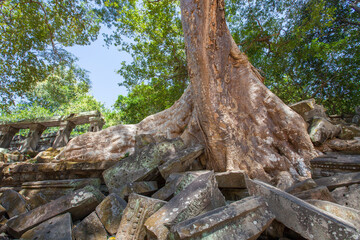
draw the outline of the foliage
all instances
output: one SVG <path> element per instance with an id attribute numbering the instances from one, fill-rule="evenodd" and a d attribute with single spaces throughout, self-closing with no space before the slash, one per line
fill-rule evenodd
<path id="1" fill-rule="evenodd" d="M 266 78 L 265 84 L 286 103 L 294 102 L 310 98 L 316 98 L 317 102 L 324 105 L 329 109 L 329 113 L 344 113 L 353 111 L 353 107 L 360 104 L 360 96 L 357 92 L 360 88 L 359 73 L 359 29 L 360 25 L 359 18 L 360 14 L 353 9 L 354 2 L 337 0 L 297 0 L 293 1 L 283 0 L 252 0 L 248 1 L 236 0 L 228 0 L 226 4 L 227 22 L 235 40 L 243 51 L 248 55 L 250 60 L 262 73 Z M 129 52 L 133 57 L 133 62 L 128 64 L 124 62 L 119 72 L 125 79 L 124 85 L 129 89 L 130 93 L 127 97 L 120 96 L 115 106 L 124 112 L 123 121 L 127 123 L 137 122 L 149 114 L 165 108 L 169 104 L 161 105 L 160 97 L 163 101 L 174 102 L 179 96 L 164 93 L 156 88 L 158 83 L 166 89 L 177 88 L 176 92 L 180 93 L 184 90 L 188 80 L 180 20 L 178 1 L 130 1 L 120 12 L 121 16 L 116 24 L 117 32 L 110 40 L 121 46 L 121 50 Z M 149 94 L 148 88 L 163 94 L 163 98 L 156 94 Z M 131 43 L 122 35 L 134 40 Z"/>
<path id="2" fill-rule="evenodd" d="M 76 58 L 63 49 L 66 47 L 76 45 L 87 45 L 97 38 L 100 27 L 100 23 L 106 23 L 112 20 L 115 12 L 112 6 L 109 5 L 113 2 L 106 0 L 105 2 L 98 0 L 93 1 L 81 0 L 66 0 L 62 1 L 54 0 L 1 0 L 0 6 L 0 85 L 1 109 L 6 109 L 15 103 L 14 100 L 18 97 L 23 97 L 35 84 L 44 80 L 58 69 L 59 65 L 71 67 Z"/>
<path id="3" fill-rule="evenodd" d="M 119 12 L 119 16 L 118 21 L 114 24 L 117 30 L 114 35 L 108 38 L 108 43 L 120 46 L 120 50 L 130 53 L 134 61 L 130 63 L 123 62 L 119 73 L 125 78 L 124 82 L 119 84 L 126 87 L 130 92 L 127 97 L 120 96 L 114 106 L 122 112 L 121 121 L 124 123 L 135 123 L 150 115 L 169 107 L 179 98 L 188 84 L 188 80 L 180 14 L 180 10 L 178 1 L 165 0 L 161 1 L 128 1 Z"/>

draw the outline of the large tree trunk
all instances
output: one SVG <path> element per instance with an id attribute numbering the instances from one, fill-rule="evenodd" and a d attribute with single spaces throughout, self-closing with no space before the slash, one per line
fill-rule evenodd
<path id="1" fill-rule="evenodd" d="M 201 142 L 206 145 L 207 168 L 217 171 L 240 169 L 245 170 L 251 177 L 261 179 L 268 182 L 274 179 L 280 171 L 289 172 L 293 178 L 311 175 L 308 168 L 309 160 L 316 155 L 315 151 L 306 130 L 306 124 L 303 119 L 266 88 L 262 82 L 262 77 L 238 48 L 232 38 L 225 21 L 223 0 L 181 0 L 182 20 L 185 38 L 188 65 L 191 84 L 181 99 L 169 109 L 144 119 L 141 123 L 134 125 L 117 126 L 92 135 L 87 134 L 79 137 L 70 142 L 64 151 L 60 154 L 59 159 L 74 160 L 109 160 L 118 158 L 127 151 L 132 152 L 135 143 L 133 135 L 147 133 L 169 137 L 181 136 L 187 143 L 195 142 Z M 116 144 L 109 144 L 112 140 Z"/>
<path id="2" fill-rule="evenodd" d="M 306 162 L 316 154 L 306 130 L 306 125 L 302 118 L 294 112 L 264 86 L 262 78 L 255 68 L 251 65 L 247 58 L 237 47 L 226 25 L 223 0 L 203 0 L 199 1 L 189 0 L 181 0 L 182 23 L 184 32 L 189 73 L 193 91 L 193 99 L 200 127 L 203 133 L 208 151 L 208 167 L 217 171 L 222 171 L 234 169 L 244 169 L 253 177 L 269 180 L 280 171 L 290 171 L 295 178 L 298 174 L 304 176 L 309 174 Z"/>

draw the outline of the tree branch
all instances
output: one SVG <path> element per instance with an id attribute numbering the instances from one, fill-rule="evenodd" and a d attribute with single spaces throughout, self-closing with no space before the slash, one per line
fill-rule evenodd
<path id="1" fill-rule="evenodd" d="M 358 13 L 360 13 L 360 7 L 356 5 L 360 2 L 359 0 L 357 0 L 355 1 L 350 3 L 350 6 Z"/>

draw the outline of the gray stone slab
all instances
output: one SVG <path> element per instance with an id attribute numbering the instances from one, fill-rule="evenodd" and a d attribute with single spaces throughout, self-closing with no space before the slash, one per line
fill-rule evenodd
<path id="1" fill-rule="evenodd" d="M 188 220 L 186 220 L 177 224 L 171 228 L 171 236 L 175 239 L 231 239 L 235 240 L 240 239 L 256 239 L 270 224 L 275 217 L 268 209 L 265 202 L 260 197 L 250 197 L 216 209 Z"/>
<path id="2" fill-rule="evenodd" d="M 353 184 L 353 185 L 341 187 L 337 188 L 331 192 L 331 194 L 337 202 L 337 203 L 347 207 L 350 207 L 355 209 L 360 210 L 360 184 Z"/>
<path id="3" fill-rule="evenodd" d="M 284 190 L 287 192 L 291 194 L 295 194 L 300 192 L 312 189 L 317 187 L 317 185 L 315 181 L 312 179 L 310 178 L 295 184 L 292 186 Z"/>
<path id="4" fill-rule="evenodd" d="M 96 212 L 93 212 L 90 214 L 74 227 L 73 232 L 73 236 L 75 240 L 107 240 L 107 233 L 103 225 L 97 215 Z"/>
<path id="5" fill-rule="evenodd" d="M 334 189 L 339 187 L 348 186 L 354 184 L 360 183 L 360 172 L 354 172 L 356 173 L 339 174 L 329 177 L 320 178 L 315 180 L 316 183 L 321 186 L 326 186 L 330 191 Z"/>
<path id="6" fill-rule="evenodd" d="M 345 220 L 349 222 L 354 225 L 357 229 L 360 229 L 360 211 L 353 208 L 346 207 L 338 204 L 326 201 L 318 200 L 307 200 L 307 202 L 319 208 Z"/>
<path id="7" fill-rule="evenodd" d="M 164 179 L 167 179 L 170 174 L 172 173 L 183 172 L 188 170 L 193 161 L 203 153 L 204 147 L 201 145 L 196 145 L 187 148 L 180 151 L 172 158 L 168 160 L 163 164 L 158 167 L 159 171 Z"/>
<path id="8" fill-rule="evenodd" d="M 34 209 L 15 218 L 9 220 L 7 224 L 9 232 L 15 237 L 18 237 L 28 230 L 53 217 L 67 212 L 71 213 L 73 220 L 81 219 L 86 216 L 90 213 L 95 210 L 96 207 L 104 198 L 103 194 L 97 189 L 92 186 L 89 186 L 82 189 L 77 190 L 71 194 L 64 196 L 39 207 Z"/>
<path id="9" fill-rule="evenodd" d="M 321 186 L 319 187 L 294 194 L 294 196 L 304 200 L 312 199 L 323 200 L 332 202 L 336 203 L 336 201 L 332 196 L 330 192 L 327 187 L 323 186 Z"/>
<path id="10" fill-rule="evenodd" d="M 17 192 L 13 190 L 9 189 L 5 191 L 4 191 L 2 195 L 0 197 L 0 204 L 5 208 L 8 215 L 11 218 L 15 216 L 20 215 L 27 212 L 28 211 L 26 202 L 24 198 Z"/>
<path id="11" fill-rule="evenodd" d="M 218 183 L 218 187 L 221 188 L 246 188 L 246 184 L 245 175 L 246 175 L 244 171 L 238 170 L 240 171 L 233 171 L 221 172 L 215 173 L 215 176 Z"/>
<path id="12" fill-rule="evenodd" d="M 355 240 L 360 238 L 360 232 L 352 225 L 347 222 L 316 207 L 296 197 L 267 184 L 257 180 L 252 180 L 248 179 L 247 183 L 250 194 L 264 197 L 269 207 L 270 211 L 274 213 L 278 221 L 307 239 L 353 239 Z"/>
<path id="13" fill-rule="evenodd" d="M 123 212 L 126 207 L 127 203 L 121 198 L 116 194 L 112 193 L 105 198 L 96 208 L 96 212 L 100 220 L 108 232 L 112 235 L 116 234 L 118 228 L 122 217 L 123 216 Z"/>
<path id="14" fill-rule="evenodd" d="M 165 204 L 167 203 L 164 201 L 147 197 L 136 194 L 130 194 L 128 204 L 125 210 L 116 234 L 116 240 L 133 240 L 144 239 L 146 236 L 146 230 L 144 226 L 144 222 L 153 214 Z"/>
<path id="15" fill-rule="evenodd" d="M 166 204 L 150 217 L 149 217 L 145 223 L 148 233 L 151 237 L 155 237 L 159 239 L 167 239 L 169 231 L 165 225 L 174 225 L 180 222 L 225 205 L 225 200 L 217 186 L 217 183 L 213 172 L 208 172 L 210 173 L 202 174 L 193 181 L 183 190 L 174 197 Z"/>
<path id="16" fill-rule="evenodd" d="M 65 214 L 61 215 L 50 219 L 42 223 L 36 227 L 25 232 L 21 237 L 21 239 L 32 240 L 72 240 L 72 223 L 71 216 L 70 212 Z"/>
<path id="17" fill-rule="evenodd" d="M 151 194 L 158 190 L 158 186 L 156 181 L 143 181 L 139 182 L 134 182 L 126 184 L 123 188 L 119 189 L 113 189 L 113 192 L 117 194 L 121 197 L 124 198 L 128 197 L 131 193 L 136 193 L 146 195 Z"/>
<path id="18" fill-rule="evenodd" d="M 110 192 L 120 189 L 129 183 L 137 181 L 150 181 L 155 180 L 158 174 L 157 167 L 165 162 L 175 156 L 176 152 L 182 150 L 184 146 L 183 140 L 179 139 L 175 139 L 162 142 L 157 144 L 153 143 L 148 144 L 137 152 L 124 159 L 120 161 L 112 167 L 104 171 L 103 174 L 104 180 Z"/>

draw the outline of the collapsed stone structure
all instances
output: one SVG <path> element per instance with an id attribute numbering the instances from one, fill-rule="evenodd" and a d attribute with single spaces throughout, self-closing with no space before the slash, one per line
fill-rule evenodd
<path id="1" fill-rule="evenodd" d="M 255 179 L 250 179 L 244 171 L 215 172 L 205 169 L 203 162 L 204 145 L 188 145 L 180 138 L 169 139 L 163 138 L 155 138 L 150 134 L 140 134 L 135 137 L 135 148 L 132 154 L 122 159 L 105 161 L 66 161 L 56 159 L 54 155 L 43 152 L 26 162 L 0 163 L 0 239 L 102 239 L 107 240 L 111 236 L 118 240 L 123 239 L 281 239 L 360 239 L 360 159 L 358 126 L 329 118 L 322 107 L 309 100 L 290 106 L 307 120 L 310 136 L 320 155 L 311 161 L 312 177 L 295 182 L 287 172 L 280 172 L 276 187 Z M 346 135 L 343 129 L 347 129 Z"/>

